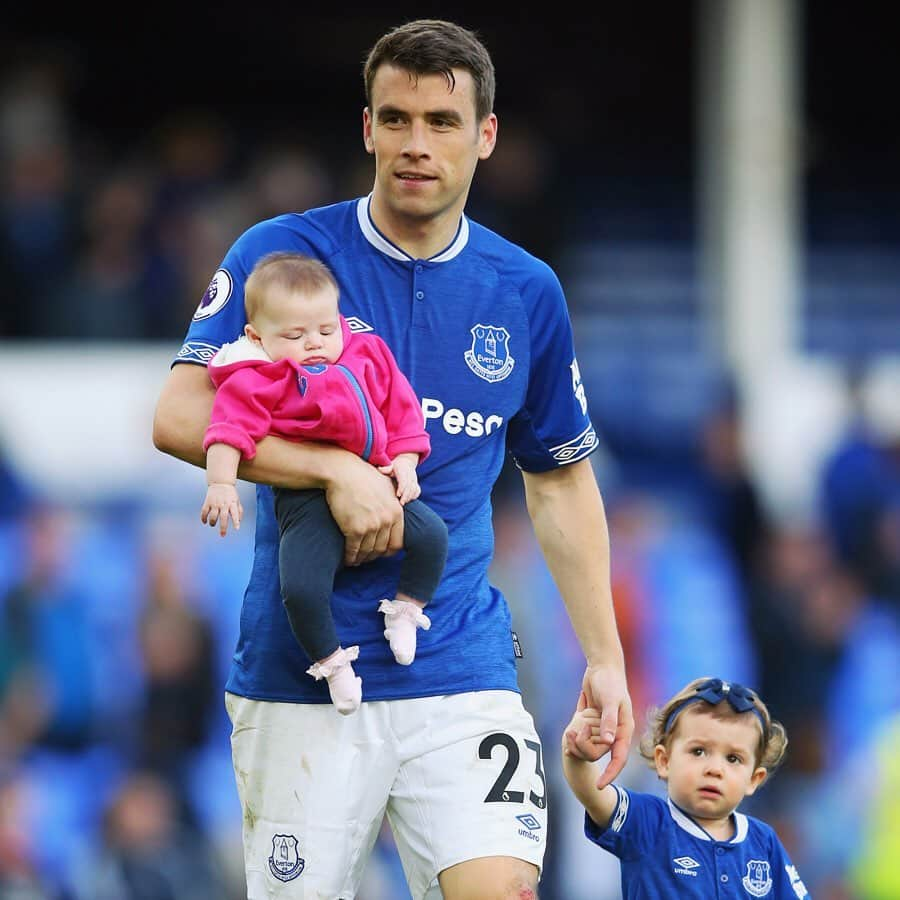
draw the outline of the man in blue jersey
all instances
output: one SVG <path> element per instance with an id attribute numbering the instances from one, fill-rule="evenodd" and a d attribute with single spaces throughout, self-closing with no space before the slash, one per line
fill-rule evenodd
<path id="1" fill-rule="evenodd" d="M 449 548 L 444 577 L 430 607 L 432 627 L 420 640 L 414 665 L 396 667 L 373 612 L 396 584 L 403 515 L 389 479 L 354 455 L 332 446 L 265 438 L 239 475 L 258 484 L 255 562 L 244 599 L 240 634 L 226 688 L 235 775 L 244 814 L 244 849 L 249 898 L 354 897 L 384 813 L 389 819 L 414 899 L 535 898 L 547 831 L 546 789 L 540 741 L 519 694 L 509 608 L 486 577 L 493 550 L 490 492 L 510 451 L 523 474 L 529 514 L 586 656 L 583 691 L 602 716 L 602 739 L 612 752 L 603 778 L 610 782 L 625 764 L 634 725 L 610 591 L 609 542 L 602 501 L 588 456 L 597 445 L 578 368 L 563 290 L 549 266 L 464 216 L 464 208 L 477 162 L 491 155 L 497 136 L 493 63 L 475 34 L 450 22 L 421 19 L 392 30 L 375 43 L 365 65 L 364 144 L 375 159 L 375 187 L 367 197 L 259 222 L 240 236 L 227 253 L 201 301 L 157 405 L 153 438 L 157 448 L 199 466 L 214 392 L 204 364 L 244 329 L 244 282 L 258 258 L 276 249 L 300 252 L 322 259 L 340 283 L 343 314 L 354 330 L 375 332 L 387 342 L 420 397 L 433 452 L 419 469 L 422 498 L 448 523 Z M 363 677 L 363 704 L 353 717 L 338 716 L 293 638 L 279 595 L 276 525 L 269 486 L 322 489 L 346 541 L 345 569 L 337 577 L 332 605 L 340 639 L 360 647 L 357 670 Z"/>

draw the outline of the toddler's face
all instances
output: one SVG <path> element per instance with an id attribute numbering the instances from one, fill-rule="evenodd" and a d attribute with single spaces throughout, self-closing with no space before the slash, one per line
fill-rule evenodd
<path id="1" fill-rule="evenodd" d="M 271 360 L 291 359 L 304 365 L 336 362 L 343 352 L 343 336 L 339 318 L 337 293 L 330 285 L 311 293 L 303 294 L 276 287 L 271 288 L 254 322 L 245 329 L 248 338 L 261 344 Z"/>
<path id="2" fill-rule="evenodd" d="M 691 705 L 677 716 L 668 751 L 661 745 L 657 746 L 655 760 L 657 772 L 668 784 L 668 793 L 673 802 L 693 817 L 700 820 L 721 820 L 727 818 L 745 797 L 753 793 L 765 778 L 766 770 L 756 765 L 756 751 L 760 736 L 760 723 L 752 713 L 733 718 L 721 719 Z"/>

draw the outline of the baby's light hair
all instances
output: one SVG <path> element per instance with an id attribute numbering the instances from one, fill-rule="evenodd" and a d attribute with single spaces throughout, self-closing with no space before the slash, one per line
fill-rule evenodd
<path id="1" fill-rule="evenodd" d="M 245 310 L 248 321 L 252 323 L 264 309 L 266 299 L 272 286 L 276 286 L 293 293 L 309 294 L 329 286 L 339 295 L 339 288 L 331 271 L 319 260 L 300 253 L 277 251 L 265 255 L 256 264 L 245 282 Z"/>
<path id="2" fill-rule="evenodd" d="M 654 707 L 648 710 L 647 718 L 648 728 L 640 742 L 639 749 L 641 755 L 650 765 L 654 765 L 654 747 L 662 744 L 668 751 L 684 709 L 694 707 L 699 711 L 718 719 L 727 720 L 748 717 L 761 725 L 759 739 L 755 752 L 755 766 L 762 766 L 770 774 L 780 765 L 784 758 L 788 742 L 786 731 L 781 723 L 772 718 L 767 707 L 754 691 L 750 691 L 754 708 L 739 713 L 726 700 L 713 704 L 703 699 L 692 700 L 700 687 L 711 679 L 704 677 L 691 681 L 661 707 Z"/>

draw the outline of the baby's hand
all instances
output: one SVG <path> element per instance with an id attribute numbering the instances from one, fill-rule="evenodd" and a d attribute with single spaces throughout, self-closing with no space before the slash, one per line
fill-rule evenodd
<path id="1" fill-rule="evenodd" d="M 396 495 L 402 505 L 418 498 L 421 493 L 416 471 L 417 456 L 413 454 L 400 454 L 388 466 L 379 466 L 379 471 L 392 477 L 396 484 Z"/>
<path id="2" fill-rule="evenodd" d="M 213 527 L 218 523 L 222 538 L 226 535 L 229 517 L 233 521 L 235 529 L 239 531 L 243 510 L 235 485 L 224 483 L 214 483 L 209 485 L 206 497 L 201 510 L 201 521 Z"/>
<path id="3" fill-rule="evenodd" d="M 593 762 L 601 758 L 609 750 L 608 743 L 604 743 L 601 737 L 601 711 L 586 706 L 586 697 L 582 691 L 579 699 L 576 710 L 570 722 L 564 730 L 562 746 L 562 751 L 564 755 Z"/>

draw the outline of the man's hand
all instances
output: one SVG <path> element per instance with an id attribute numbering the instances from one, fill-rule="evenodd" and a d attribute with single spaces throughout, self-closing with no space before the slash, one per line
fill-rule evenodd
<path id="1" fill-rule="evenodd" d="M 609 750 L 610 758 L 597 783 L 598 789 L 612 783 L 625 766 L 634 730 L 634 724 L 631 701 L 627 689 L 624 669 L 613 665 L 589 665 L 584 674 L 582 688 L 586 708 L 591 708 L 600 712 L 599 728 L 592 728 L 592 740 L 589 745 L 582 742 L 576 745 L 579 752 L 572 754 L 585 759 L 597 760 Z M 586 756 L 584 748 L 591 747 L 591 754 Z"/>
<path id="2" fill-rule="evenodd" d="M 341 458 L 341 468 L 326 488 L 326 499 L 333 517 L 345 538 L 345 566 L 356 566 L 384 555 L 391 555 L 403 548 L 403 511 L 395 493 L 394 482 L 357 456 L 347 454 Z"/>
<path id="3" fill-rule="evenodd" d="M 218 523 L 221 537 L 225 536 L 227 532 L 229 517 L 234 524 L 235 529 L 239 530 L 243 512 L 242 505 L 235 485 L 226 483 L 211 483 L 208 487 L 208 491 L 201 510 L 201 521 L 213 528 Z"/>

